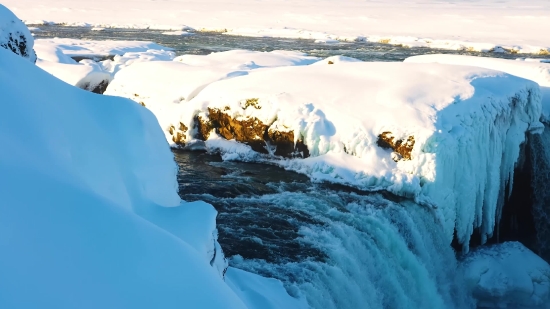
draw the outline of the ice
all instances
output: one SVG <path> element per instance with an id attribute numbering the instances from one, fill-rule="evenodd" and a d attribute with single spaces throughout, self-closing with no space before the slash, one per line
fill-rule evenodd
<path id="1" fill-rule="evenodd" d="M 517 242 L 506 242 L 501 244 L 481 248 L 469 254 L 461 263 L 465 273 L 467 283 L 473 291 L 473 295 L 478 299 L 478 308 L 548 308 L 550 297 L 550 265 L 521 244 Z"/>

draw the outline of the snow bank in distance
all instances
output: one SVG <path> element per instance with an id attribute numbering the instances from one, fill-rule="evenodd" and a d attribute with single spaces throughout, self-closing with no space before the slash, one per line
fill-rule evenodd
<path id="1" fill-rule="evenodd" d="M 164 0 L 161 5 L 153 1 L 127 0 L 120 2 L 112 2 L 107 6 L 98 6 L 89 1 L 74 0 L 68 5 L 66 0 L 49 0 L 46 7 L 41 0 L 3 0 L 5 5 L 15 10 L 27 24 L 55 23 L 73 26 L 156 29 L 168 31 L 188 29 L 187 25 L 200 30 L 217 31 L 235 35 L 299 38 L 326 41 L 367 41 L 409 46 L 423 46 L 437 48 L 502 52 L 535 53 L 550 53 L 550 44 L 542 28 L 550 16 L 550 3 L 546 0 L 532 0 L 526 5 L 524 0 L 443 1 L 417 1 L 387 0 L 383 1 L 367 0 L 363 1 L 345 0 L 320 1 L 312 0 L 296 0 L 280 5 L 278 1 L 243 0 L 239 1 L 209 0 L 186 2 L 179 0 Z M 129 8 L 133 8 L 131 14 L 119 14 Z"/>
<path id="2" fill-rule="evenodd" d="M 36 55 L 33 49 L 34 39 L 30 32 L 23 22 L 8 9 L 4 5 L 0 4 L 0 47 L 11 51 L 14 53 L 23 57 L 34 63 L 36 60 Z"/>
<path id="3" fill-rule="evenodd" d="M 153 50 L 158 51 L 171 51 L 172 49 L 157 44 L 152 42 L 142 41 L 100 41 L 84 40 L 61 38 L 55 38 L 51 39 L 39 39 L 35 40 L 35 44 L 38 49 L 52 50 L 58 48 L 66 55 L 73 58 L 85 58 L 99 60 L 117 55 L 124 55 L 125 53 L 148 52 Z"/>
<path id="4" fill-rule="evenodd" d="M 0 195 L 2 200 L 0 204 L 0 274 L 0 308 L 36 308 L 40 307 L 79 308 L 179 308 L 183 305 L 195 308 L 246 308 L 240 300 L 221 279 L 220 270 L 210 265 L 214 252 L 221 253 L 215 239 L 215 210 L 204 202 L 184 203 L 178 197 L 176 179 L 177 167 L 153 115 L 143 107 L 125 99 L 96 95 L 65 84 L 13 53 L 0 48 L 0 91 L 4 104 L 0 119 Z"/>
<path id="5" fill-rule="evenodd" d="M 478 308 L 547 308 L 550 301 L 550 265 L 521 244 L 517 242 L 506 242 L 501 244 L 480 248 L 470 253 L 461 264 L 464 271 L 467 283 L 473 291 L 473 295 L 478 301 Z"/>
<path id="6" fill-rule="evenodd" d="M 519 59 L 519 61 L 481 57 L 454 55 L 424 55 L 420 56 L 416 56 L 405 59 L 405 62 L 420 63 L 437 63 L 473 66 L 496 70 L 531 80 L 539 84 L 541 88 L 542 98 L 542 121 L 550 122 L 550 63 L 544 59 Z"/>
<path id="7" fill-rule="evenodd" d="M 112 60 L 108 59 L 100 62 L 100 65 L 104 71 L 109 72 L 113 76 L 120 70 L 133 64 L 142 62 L 159 61 L 170 61 L 174 59 L 175 55 L 174 51 L 166 50 L 162 50 L 152 49 L 142 52 L 127 52 L 122 55 L 115 55 Z"/>
<path id="8" fill-rule="evenodd" d="M 320 58 L 308 56 L 304 53 L 289 51 L 278 50 L 269 52 L 259 52 L 244 50 L 231 50 L 231 51 L 212 53 L 208 55 L 184 55 L 176 57 L 174 61 L 194 66 L 225 68 L 235 70 L 247 70 L 261 68 L 285 66 L 306 65 L 317 62 Z"/>
<path id="9" fill-rule="evenodd" d="M 187 31 L 168 31 L 161 34 L 165 35 L 169 35 L 182 36 L 188 36 L 193 35 L 195 34 Z"/>

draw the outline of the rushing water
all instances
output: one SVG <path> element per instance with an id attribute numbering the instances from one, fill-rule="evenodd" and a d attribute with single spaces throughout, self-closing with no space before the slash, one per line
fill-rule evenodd
<path id="1" fill-rule="evenodd" d="M 417 55 L 443 53 L 448 54 L 458 54 L 487 57 L 494 57 L 512 59 L 516 59 L 518 55 L 503 53 L 489 53 L 423 48 L 424 47 L 409 48 L 385 44 L 362 42 L 344 42 L 335 44 L 317 43 L 309 39 L 295 39 L 260 37 L 252 37 L 234 36 L 210 32 L 198 32 L 194 35 L 186 36 L 163 35 L 161 30 L 139 29 L 107 29 L 100 31 L 93 31 L 87 27 L 68 27 L 52 25 L 35 25 L 42 30 L 33 33 L 36 38 L 73 38 L 89 40 L 138 40 L 151 41 L 174 49 L 177 55 L 186 54 L 205 54 L 236 49 L 243 49 L 259 51 L 288 50 L 303 52 L 313 56 L 324 57 L 339 55 L 351 57 L 366 61 L 402 61 L 408 57 Z M 522 54 L 521 57 L 541 58 L 544 56 Z"/>
<path id="2" fill-rule="evenodd" d="M 443 237 L 440 227 L 426 208 L 394 196 L 368 193 L 333 185 L 312 183 L 303 176 L 270 165 L 229 162 L 222 162 L 218 156 L 201 153 L 173 151 L 180 170 L 178 178 L 182 198 L 188 200 L 204 200 L 212 204 L 219 212 L 218 222 L 219 240 L 232 265 L 266 276 L 280 279 L 293 296 L 304 295 L 313 308 L 470 308 L 472 303 L 461 277 L 457 272 L 457 262 L 453 251 Z"/>

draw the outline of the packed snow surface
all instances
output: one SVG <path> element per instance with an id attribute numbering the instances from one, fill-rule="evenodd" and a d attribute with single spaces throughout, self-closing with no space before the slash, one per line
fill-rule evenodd
<path id="1" fill-rule="evenodd" d="M 543 117 L 543 121 L 550 122 L 550 62 L 546 59 L 525 59 L 511 60 L 455 55 L 424 55 L 407 58 L 404 62 L 421 63 L 437 63 L 474 66 L 501 71 L 517 76 L 534 81 L 540 85 L 542 95 Z"/>
<path id="2" fill-rule="evenodd" d="M 437 48 L 482 50 L 500 52 L 514 50 L 520 52 L 547 53 L 550 44 L 544 30 L 550 19 L 550 3 L 545 0 L 491 0 L 471 1 L 431 0 L 419 2 L 407 2 L 399 0 L 375 1 L 334 0 L 324 1 L 304 0 L 292 1 L 270 0 L 261 1 L 249 0 L 238 1 L 222 0 L 168 0 L 160 2 L 152 0 L 91 1 L 79 0 L 50 0 L 47 4 L 40 0 L 5 0 L 2 2 L 28 23 L 36 24 L 53 22 L 80 26 L 145 28 L 182 31 L 190 27 L 200 30 L 212 30 L 241 35 L 304 38 L 319 40 L 364 40 L 409 46 L 428 46 Z"/>
<path id="3" fill-rule="evenodd" d="M 152 109 L 170 142 L 170 127 L 194 127 L 193 116 L 207 117 L 209 108 L 216 108 L 225 112 L 235 119 L 255 118 L 279 131 L 293 132 L 295 141 L 303 140 L 311 154 L 310 158 L 275 161 L 287 168 L 308 174 L 314 179 L 340 182 L 374 190 L 388 190 L 434 206 L 450 243 L 455 227 L 460 241 L 467 244 L 474 228 L 479 227 L 484 238 L 491 235 L 504 198 L 503 193 L 519 155 L 519 146 L 524 140 L 526 131 L 540 131 L 541 98 L 538 85 L 530 81 L 492 70 L 462 66 L 401 63 L 365 63 L 342 57 L 330 58 L 308 65 L 265 68 L 256 58 L 269 53 L 251 53 L 247 56 L 256 66 L 232 66 L 232 53 L 220 53 L 207 56 L 184 56 L 188 63 L 152 62 L 132 66 L 119 72 L 106 93 L 129 97 Z M 390 131 L 396 139 L 415 138 L 412 160 L 394 162 L 392 152 L 377 146 L 378 135 Z M 214 133 L 206 143 L 209 149 L 222 151 L 225 159 L 256 160 L 261 158 L 247 146 L 218 138 Z M 245 106 L 246 99 L 257 99 L 257 106 Z M 167 72 L 171 74 L 156 74 L 154 79 L 147 78 L 154 72 Z M 210 61 L 215 57 L 229 59 L 221 62 Z M 187 141 L 193 138 L 192 129 Z"/>
<path id="4" fill-rule="evenodd" d="M 548 308 L 550 300 L 550 265 L 521 244 L 517 242 L 507 242 L 501 244 L 480 248 L 470 253 L 461 264 L 466 278 L 466 282 L 473 291 L 474 297 L 478 298 L 478 308 Z"/>
<path id="5" fill-rule="evenodd" d="M 249 297 L 243 302 L 238 296 L 251 295 L 253 289 L 240 279 L 252 276 L 241 271 L 234 279 L 230 288 L 221 278 L 227 265 L 217 239 L 215 222 L 216 212 L 211 205 L 200 201 L 188 203 L 179 199 L 176 180 L 177 166 L 155 118 L 148 110 L 127 99 L 96 95 L 64 83 L 13 53 L 0 48 L 0 91 L 4 108 L 0 116 L 0 195 L 3 199 L 0 203 L 0 274 L 0 308 L 182 308 L 261 308 L 266 302 L 277 309 L 279 300 L 293 301 L 273 279 L 254 277 L 259 286 L 274 288 L 255 292 L 263 301 L 259 303 Z M 268 296 L 275 299 L 272 304 L 267 300 Z"/>

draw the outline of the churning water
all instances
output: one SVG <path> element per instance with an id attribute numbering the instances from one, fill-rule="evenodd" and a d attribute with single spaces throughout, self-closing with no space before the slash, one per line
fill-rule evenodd
<path id="1" fill-rule="evenodd" d="M 312 183 L 303 176 L 270 165 L 229 162 L 224 162 L 217 156 L 200 153 L 173 151 L 179 167 L 180 196 L 187 200 L 204 200 L 215 206 L 219 212 L 218 222 L 219 240 L 232 266 L 282 280 L 291 295 L 304 295 L 312 308 L 470 308 L 474 306 L 457 267 L 457 262 L 453 251 L 442 235 L 441 228 L 427 208 L 391 195 L 367 193 L 333 185 Z"/>

